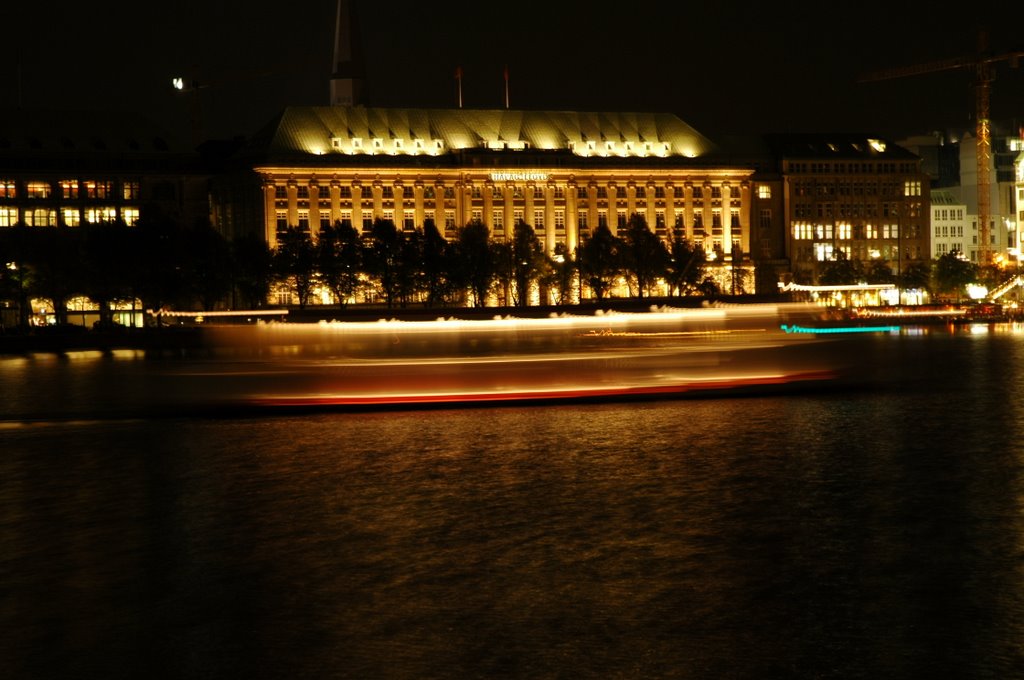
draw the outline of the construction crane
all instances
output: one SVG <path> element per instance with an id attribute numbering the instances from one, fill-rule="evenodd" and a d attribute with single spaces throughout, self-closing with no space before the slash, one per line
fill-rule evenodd
<path id="1" fill-rule="evenodd" d="M 968 69 L 973 70 L 976 113 L 976 136 L 977 188 L 979 231 L 979 260 L 981 264 L 992 264 L 992 253 L 990 232 L 991 198 L 991 166 L 992 162 L 990 116 L 990 98 L 994 64 L 1005 60 L 1015 69 L 1024 51 L 1018 51 L 994 54 L 989 51 L 987 30 L 979 30 L 977 53 L 971 55 L 872 72 L 861 76 L 860 82 L 876 81 L 958 69 Z"/>

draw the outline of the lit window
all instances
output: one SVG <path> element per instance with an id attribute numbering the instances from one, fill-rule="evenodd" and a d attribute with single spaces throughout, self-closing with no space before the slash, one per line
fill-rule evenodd
<path id="1" fill-rule="evenodd" d="M 30 182 L 26 184 L 26 194 L 28 198 L 48 198 L 51 194 L 51 187 L 49 183 L 43 182 Z"/>
<path id="2" fill-rule="evenodd" d="M 128 207 L 122 209 L 122 218 L 126 225 L 131 226 L 135 226 L 138 224 L 139 216 L 139 208 Z"/>
<path id="3" fill-rule="evenodd" d="M 84 182 L 85 195 L 89 198 L 105 199 L 112 196 L 113 183 L 109 181 L 95 181 L 89 180 Z"/>
<path id="4" fill-rule="evenodd" d="M 768 185 L 758 185 L 758 199 L 771 199 L 771 187 Z"/>
<path id="5" fill-rule="evenodd" d="M 330 227 L 331 223 L 330 215 L 330 211 L 320 211 L 320 217 L 319 221 L 321 229 L 325 228 Z"/>
<path id="6" fill-rule="evenodd" d="M 45 208 L 27 209 L 24 214 L 25 221 L 28 226 L 45 227 L 49 227 L 56 226 L 56 210 Z"/>
<path id="7" fill-rule="evenodd" d="M 0 207 L 0 227 L 11 227 L 16 225 L 18 221 L 18 208 L 12 207 Z"/>
<path id="8" fill-rule="evenodd" d="M 139 198 L 140 184 L 136 181 L 127 181 L 122 184 L 123 192 L 123 198 L 126 200 L 135 200 Z"/>
<path id="9" fill-rule="evenodd" d="M 77 180 L 60 180 L 61 196 L 64 199 L 77 199 L 79 196 L 79 186 Z"/>
<path id="10" fill-rule="evenodd" d="M 61 212 L 61 217 L 64 224 L 69 227 L 75 227 L 80 226 L 81 219 L 80 216 L 80 211 L 76 208 L 63 208 Z"/>
<path id="11" fill-rule="evenodd" d="M 544 229 L 544 210 L 534 210 L 534 228 L 539 229 Z"/>
<path id="12" fill-rule="evenodd" d="M 0 180 L 0 198 L 16 198 L 15 182 L 11 180 Z"/>
<path id="13" fill-rule="evenodd" d="M 503 228 L 503 218 L 504 210 L 497 209 L 492 211 L 492 224 L 495 229 L 499 229 Z"/>

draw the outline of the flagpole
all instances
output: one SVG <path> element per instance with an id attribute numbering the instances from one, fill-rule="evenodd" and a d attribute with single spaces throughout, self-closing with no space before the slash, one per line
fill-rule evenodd
<path id="1" fill-rule="evenodd" d="M 456 68 L 455 76 L 457 81 L 458 88 L 457 90 L 458 104 L 458 108 L 463 108 L 462 87 L 462 69 L 461 65 Z"/>
<path id="2" fill-rule="evenodd" d="M 510 109 L 509 84 L 509 70 L 507 65 L 505 65 L 504 70 L 505 92 L 505 105 L 506 109 Z"/>

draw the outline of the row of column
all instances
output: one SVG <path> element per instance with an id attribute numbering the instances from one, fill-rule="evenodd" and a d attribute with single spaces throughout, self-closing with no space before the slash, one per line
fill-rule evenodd
<path id="1" fill-rule="evenodd" d="M 499 206 L 503 211 L 502 230 L 504 238 L 510 239 L 514 230 L 516 201 L 521 200 L 524 221 L 534 227 L 534 212 L 544 210 L 544 244 L 548 252 L 553 252 L 556 243 L 555 210 L 565 210 L 565 244 L 571 252 L 579 245 L 579 213 L 584 209 L 588 226 L 592 229 L 598 225 L 600 210 L 607 210 L 608 225 L 615 234 L 618 211 L 623 208 L 627 216 L 640 211 L 649 226 L 654 231 L 659 209 L 663 209 L 666 227 L 671 228 L 680 213 L 683 218 L 687 238 L 704 237 L 694 233 L 694 216 L 700 214 L 704 232 L 710 237 L 715 203 L 708 186 L 695 206 L 692 184 L 685 184 L 682 205 L 677 205 L 676 198 L 653 198 L 657 185 L 646 185 L 647 198 L 638 200 L 634 183 L 621 188 L 614 182 L 603 185 L 608 198 L 596 199 L 600 184 L 587 184 L 587 197 L 580 199 L 579 185 L 572 183 L 563 186 L 564 204 L 557 198 L 555 184 L 542 184 L 543 197 L 535 197 L 536 184 L 520 185 L 522 199 L 515 197 L 515 183 L 502 184 L 501 198 L 495 200 L 492 182 L 484 183 L 478 198 L 474 198 L 474 184 L 455 182 L 453 194 L 446 199 L 444 183 L 435 185 L 433 198 L 425 199 L 425 187 L 422 183 L 393 185 L 394 198 L 384 199 L 384 185 L 377 181 L 367 186 L 357 182 L 351 185 L 351 198 L 342 199 L 340 182 L 330 182 L 325 193 L 321 184 L 314 181 L 308 185 L 310 224 L 314 234 L 318 228 L 320 211 L 330 209 L 331 223 L 340 219 L 342 210 L 351 210 L 353 225 L 361 225 L 365 212 L 370 219 L 384 216 L 385 201 L 392 201 L 396 224 L 401 226 L 405 210 L 414 210 L 414 223 L 420 227 L 429 217 L 443 231 L 447 211 L 454 212 L 454 225 L 461 226 L 471 221 L 474 210 L 479 210 L 483 222 L 494 232 L 494 209 Z M 746 251 L 749 247 L 750 201 L 749 183 L 721 184 L 721 242 L 727 251 L 735 238 Z M 276 246 L 277 184 L 268 180 L 264 185 L 267 242 L 272 246 Z M 291 226 L 299 223 L 298 184 L 290 180 L 287 185 L 287 221 Z M 734 235 L 731 216 L 735 206 L 740 212 L 740 232 Z M 619 205 L 621 191 L 625 206 Z"/>

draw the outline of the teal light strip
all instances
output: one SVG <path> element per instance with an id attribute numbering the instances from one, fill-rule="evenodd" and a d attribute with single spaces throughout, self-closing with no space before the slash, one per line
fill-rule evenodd
<path id="1" fill-rule="evenodd" d="M 891 332 L 898 331 L 900 327 L 895 325 L 883 326 L 854 326 L 846 327 L 816 328 L 804 327 L 795 325 L 791 326 L 782 323 L 781 328 L 787 333 L 835 334 L 877 332 Z"/>

